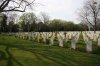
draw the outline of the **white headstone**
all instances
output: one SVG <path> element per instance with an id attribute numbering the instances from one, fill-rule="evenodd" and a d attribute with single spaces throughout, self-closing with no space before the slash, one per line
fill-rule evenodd
<path id="1" fill-rule="evenodd" d="M 58 35 L 59 46 L 62 47 L 63 47 L 63 37 L 60 35 Z"/>
<path id="2" fill-rule="evenodd" d="M 93 34 L 93 40 L 96 41 L 97 40 L 96 35 L 97 34 Z"/>
<path id="3" fill-rule="evenodd" d="M 98 38 L 98 46 L 100 46 L 100 38 Z"/>
<path id="4" fill-rule="evenodd" d="M 86 44 L 86 51 L 88 52 L 92 52 L 92 41 L 88 41 L 88 44 Z"/>
<path id="5" fill-rule="evenodd" d="M 76 48 L 76 40 L 74 39 L 72 39 L 71 44 L 71 48 L 75 50 Z"/>

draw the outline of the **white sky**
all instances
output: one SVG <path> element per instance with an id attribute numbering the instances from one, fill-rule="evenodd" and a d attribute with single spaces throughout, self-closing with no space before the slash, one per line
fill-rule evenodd
<path id="1" fill-rule="evenodd" d="M 46 12 L 50 17 L 52 19 L 56 18 L 57 19 L 61 19 L 69 21 L 72 21 L 76 23 L 79 23 L 78 19 L 76 18 L 78 18 L 78 14 L 77 13 L 78 9 L 80 9 L 83 5 L 83 1 L 85 0 L 36 0 L 36 3 L 40 3 L 44 5 L 41 5 L 35 6 L 34 11 L 38 14 L 41 12 Z"/>

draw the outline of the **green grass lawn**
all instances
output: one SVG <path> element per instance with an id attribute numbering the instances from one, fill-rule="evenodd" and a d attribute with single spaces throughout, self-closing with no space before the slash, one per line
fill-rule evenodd
<path id="1" fill-rule="evenodd" d="M 31 41 L 20 39 L 18 39 L 13 36 L 6 36 L 0 35 L 0 66 L 100 66 L 100 55 L 98 54 L 93 54 L 79 51 L 75 50 L 68 49 L 67 47 L 61 48 L 57 46 L 50 46 L 40 43 L 38 43 Z M 78 44 L 77 48 L 79 49 L 81 42 L 78 42 Z M 81 48 L 83 49 L 85 47 Z M 82 44 L 83 45 L 84 47 L 84 44 Z"/>

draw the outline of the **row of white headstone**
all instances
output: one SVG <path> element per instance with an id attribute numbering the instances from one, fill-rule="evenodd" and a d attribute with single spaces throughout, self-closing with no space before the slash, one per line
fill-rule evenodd
<path id="1" fill-rule="evenodd" d="M 83 38 L 85 42 L 86 46 L 87 53 L 88 52 L 92 52 L 92 42 L 87 36 L 85 33 L 81 33 L 83 34 Z"/>
<path id="2" fill-rule="evenodd" d="M 84 40 L 86 44 L 86 48 L 87 52 L 92 52 L 93 50 L 93 41 L 98 43 L 97 44 L 99 47 L 100 45 L 100 32 L 98 30 L 95 34 L 93 31 L 86 31 L 82 33 L 83 35 Z"/>
<path id="3" fill-rule="evenodd" d="M 64 47 L 64 41 L 68 42 L 66 41 L 71 40 L 71 47 L 72 49 L 76 49 L 76 46 L 79 39 L 79 37 L 81 33 L 82 32 L 37 32 L 31 33 L 33 32 L 27 33 L 28 32 L 24 33 L 25 32 L 21 33 L 16 33 L 16 36 L 23 39 L 36 40 L 37 40 L 38 43 L 39 41 L 42 37 L 42 40 L 45 44 L 48 38 L 49 42 L 50 47 L 51 46 L 54 45 L 55 39 L 58 41 L 58 45 L 61 47 Z M 100 35 L 99 37 L 100 33 L 99 31 L 95 33 L 91 31 L 84 31 L 83 33 L 82 31 L 83 38 L 85 42 L 86 46 L 86 51 L 88 52 L 92 52 L 93 49 L 91 48 L 93 48 L 92 43 L 94 41 L 98 41 L 98 46 L 100 46 Z"/>
<path id="4" fill-rule="evenodd" d="M 50 45 L 53 45 L 54 43 L 55 36 L 58 41 L 60 47 L 63 47 L 64 41 L 66 41 L 67 42 L 70 39 L 72 40 L 72 44 L 75 43 L 76 44 L 78 42 L 79 34 L 80 34 L 80 32 L 34 32 L 34 33 L 27 33 L 27 32 L 26 33 L 16 33 L 16 36 L 23 39 L 28 39 L 31 40 L 32 39 L 32 40 L 35 40 L 37 38 L 37 42 L 39 42 L 39 40 L 41 38 L 43 39 L 43 42 L 46 42 L 46 39 L 49 39 L 50 40 Z M 74 41 L 76 41 L 74 42 Z M 73 46 L 73 45 L 72 45 Z"/>

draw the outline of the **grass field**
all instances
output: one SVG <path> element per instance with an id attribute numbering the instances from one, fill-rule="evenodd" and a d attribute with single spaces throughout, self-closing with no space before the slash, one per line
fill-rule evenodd
<path id="1" fill-rule="evenodd" d="M 75 50 L 72 50 L 65 47 L 63 48 L 61 48 L 57 46 L 49 46 L 44 44 L 38 43 L 31 41 L 20 39 L 18 39 L 13 36 L 8 36 L 0 35 L 0 66 L 100 66 L 100 55 L 98 54 L 92 54 L 90 53 L 82 52 L 81 53 L 81 49 L 82 49 L 83 52 L 83 50 L 85 47 L 83 43 L 82 45 L 80 44 L 85 42 L 82 41 L 78 42 L 78 47 L 77 45 L 78 50 L 80 50 L 80 51 Z M 83 48 L 80 49 L 79 48 L 81 45 Z"/>

